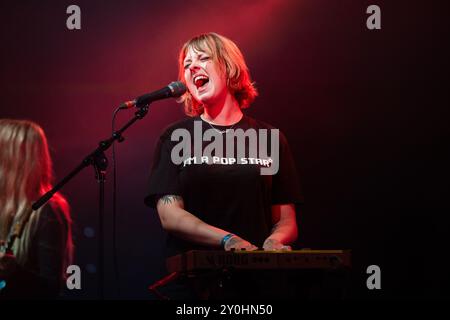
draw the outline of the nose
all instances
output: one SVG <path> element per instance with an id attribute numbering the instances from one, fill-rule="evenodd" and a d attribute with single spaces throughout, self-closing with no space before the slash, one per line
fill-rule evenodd
<path id="1" fill-rule="evenodd" d="M 194 59 L 191 63 L 189 67 L 189 70 L 191 71 L 191 75 L 192 74 L 199 70 L 200 68 L 198 59 Z"/>
<path id="2" fill-rule="evenodd" d="M 192 76 L 194 74 L 200 69 L 198 65 L 191 64 L 193 65 L 189 66 L 189 69 L 191 73 Z"/>

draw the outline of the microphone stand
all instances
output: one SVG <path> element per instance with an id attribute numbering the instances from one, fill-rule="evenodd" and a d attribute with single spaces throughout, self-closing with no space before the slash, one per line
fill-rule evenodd
<path id="1" fill-rule="evenodd" d="M 104 202 L 106 170 L 108 166 L 108 160 L 104 153 L 116 140 L 120 143 L 124 140 L 122 133 L 138 120 L 142 119 L 148 112 L 149 104 L 145 104 L 144 106 L 140 106 L 138 110 L 135 112 L 135 116 L 130 120 L 121 128 L 113 133 L 109 139 L 100 141 L 98 147 L 92 152 L 86 156 L 82 162 L 59 182 L 32 205 L 32 210 L 37 210 L 49 200 L 59 190 L 83 169 L 91 165 L 94 167 L 95 173 L 95 178 L 99 184 L 98 227 L 98 236 L 99 240 L 98 251 L 98 293 L 100 298 L 104 300 L 104 242 L 104 231 L 103 227 L 104 217 Z"/>

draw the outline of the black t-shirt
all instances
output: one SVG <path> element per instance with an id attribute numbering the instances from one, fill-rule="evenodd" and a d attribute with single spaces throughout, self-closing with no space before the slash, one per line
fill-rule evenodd
<path id="1" fill-rule="evenodd" d="M 232 126 L 213 126 L 199 117 L 189 118 L 168 127 L 161 136 L 158 143 L 151 172 L 148 193 L 144 203 L 155 209 L 156 202 L 162 195 L 177 195 L 183 198 L 185 209 L 206 223 L 233 233 L 260 247 L 269 235 L 272 228 L 271 206 L 277 204 L 302 203 L 303 199 L 293 159 L 286 139 L 282 133 L 267 124 L 244 115 L 240 121 Z M 206 249 L 168 234 L 168 256 L 194 249 Z M 233 136 L 233 132 L 250 133 L 248 137 L 241 140 Z M 279 157 L 274 156 L 277 148 L 272 144 L 279 141 Z M 263 167 L 266 171 L 272 168 L 272 172 L 261 174 Z M 211 150 L 214 142 L 216 146 L 224 147 Z M 243 152 L 238 150 L 238 146 L 245 146 Z M 207 130 L 210 138 L 203 137 Z M 279 139 L 272 132 L 279 132 Z M 234 139 L 234 145 L 227 144 Z M 257 140 L 249 138 L 252 134 Z M 185 148 L 182 152 L 181 147 Z"/>

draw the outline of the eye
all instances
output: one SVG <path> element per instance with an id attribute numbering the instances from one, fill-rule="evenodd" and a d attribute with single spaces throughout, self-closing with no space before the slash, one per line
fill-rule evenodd
<path id="1" fill-rule="evenodd" d="M 184 66 L 184 70 L 185 69 L 189 68 L 190 64 L 185 64 Z"/>
<path id="2" fill-rule="evenodd" d="M 199 59 L 202 61 L 207 61 L 211 58 L 208 56 L 203 56 Z"/>

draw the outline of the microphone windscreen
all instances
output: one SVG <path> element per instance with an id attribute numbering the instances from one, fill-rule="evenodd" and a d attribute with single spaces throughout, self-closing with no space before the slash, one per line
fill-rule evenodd
<path id="1" fill-rule="evenodd" d="M 170 88 L 172 97 L 179 97 L 185 93 L 186 92 L 186 88 L 184 84 L 180 81 L 176 81 L 169 84 L 168 87 Z"/>

